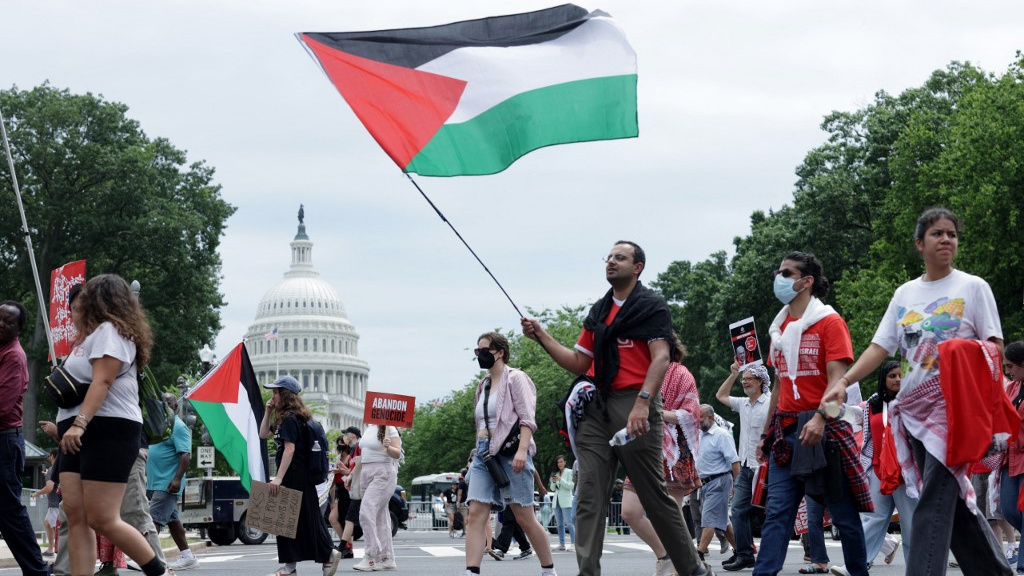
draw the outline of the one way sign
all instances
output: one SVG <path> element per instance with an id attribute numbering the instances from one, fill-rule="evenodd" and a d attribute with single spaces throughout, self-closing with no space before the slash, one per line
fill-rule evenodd
<path id="1" fill-rule="evenodd" d="M 200 446 L 196 448 L 198 453 L 197 458 L 197 467 L 203 469 L 213 469 L 215 458 L 215 447 L 211 446 Z"/>

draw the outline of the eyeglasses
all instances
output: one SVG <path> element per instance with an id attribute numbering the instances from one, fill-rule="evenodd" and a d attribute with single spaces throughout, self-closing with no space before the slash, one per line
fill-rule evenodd
<path id="1" fill-rule="evenodd" d="M 630 259 L 630 257 L 626 255 L 620 254 L 610 254 L 602 259 L 603 262 L 607 263 L 613 260 L 617 262 L 624 262 Z"/>
<path id="2" fill-rule="evenodd" d="M 788 269 L 781 269 L 779 270 L 775 270 L 773 273 L 774 276 L 778 276 L 780 275 L 784 278 L 789 278 L 799 272 Z"/>
<path id="3" fill-rule="evenodd" d="M 496 351 L 495 349 L 487 348 L 477 348 L 473 350 L 473 352 L 475 357 L 478 357 L 485 352 L 490 352 L 492 353 Z"/>

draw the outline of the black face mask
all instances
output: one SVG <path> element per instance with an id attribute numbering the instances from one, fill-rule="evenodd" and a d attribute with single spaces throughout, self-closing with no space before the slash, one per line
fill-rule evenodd
<path id="1" fill-rule="evenodd" d="M 495 363 L 495 358 L 493 354 L 489 351 L 485 351 L 480 353 L 477 357 L 478 363 L 481 369 L 490 369 Z"/>

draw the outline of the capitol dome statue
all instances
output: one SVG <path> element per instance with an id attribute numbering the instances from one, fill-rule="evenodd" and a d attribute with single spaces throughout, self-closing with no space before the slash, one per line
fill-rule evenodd
<path id="1" fill-rule="evenodd" d="M 259 383 L 264 384 L 274 381 L 278 375 L 291 374 L 301 383 L 303 400 L 327 429 L 343 429 L 349 426 L 362 427 L 364 403 L 369 371 L 368 363 L 358 357 L 358 334 L 347 317 L 344 305 L 335 288 L 322 279 L 313 266 L 311 256 L 313 243 L 306 234 L 303 209 L 300 205 L 298 231 L 291 244 L 291 264 L 283 279 L 265 293 L 259 304 L 255 319 L 245 335 L 246 347 Z"/>

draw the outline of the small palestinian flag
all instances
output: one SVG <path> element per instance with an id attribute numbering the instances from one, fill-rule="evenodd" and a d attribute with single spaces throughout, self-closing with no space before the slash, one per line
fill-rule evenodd
<path id="1" fill-rule="evenodd" d="M 589 12 L 572 4 L 544 10 L 429 27 L 366 32 L 296 34 L 377 142 L 403 171 L 432 176 L 481 175 L 499 172 L 530 151 L 549 145 L 637 136 L 636 56 L 621 30 L 604 11 Z"/>
<path id="2" fill-rule="evenodd" d="M 243 486 L 251 492 L 251 480 L 267 481 L 268 457 L 266 441 L 259 438 L 259 425 L 263 418 L 265 407 L 256 378 L 244 345 L 239 343 L 216 368 L 205 376 L 185 397 L 202 419 L 216 448 L 239 475 Z"/>

